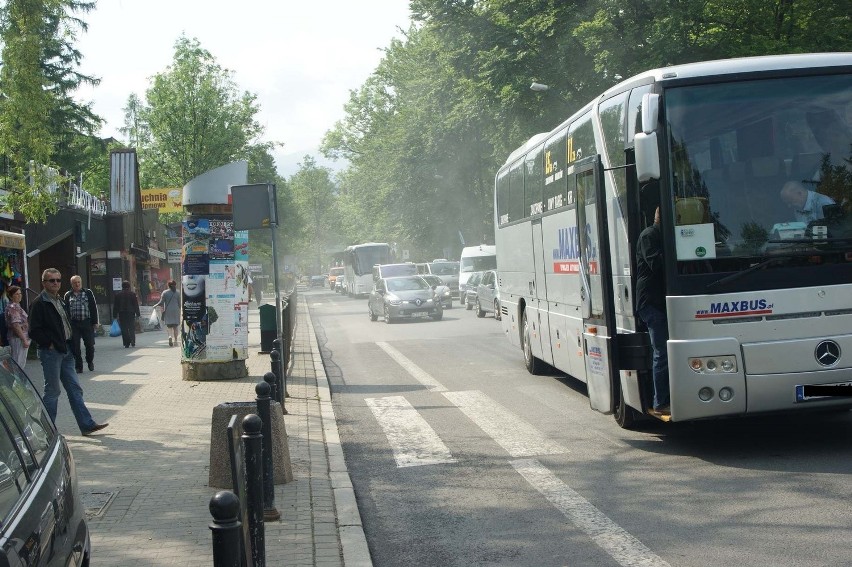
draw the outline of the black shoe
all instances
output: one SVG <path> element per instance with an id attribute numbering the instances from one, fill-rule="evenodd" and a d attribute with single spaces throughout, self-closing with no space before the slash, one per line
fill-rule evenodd
<path id="1" fill-rule="evenodd" d="M 89 371 L 94 371 L 94 366 L 93 362 L 88 362 L 88 367 Z"/>
<path id="2" fill-rule="evenodd" d="M 135 343 L 130 343 L 132 344 L 129 346 L 134 347 L 136 346 Z"/>
<path id="3" fill-rule="evenodd" d="M 131 346 L 126 344 L 125 343 L 124 348 L 128 348 Z"/>
<path id="4" fill-rule="evenodd" d="M 83 436 L 88 436 L 107 427 L 108 427 L 109 423 L 104 423 L 100 424 L 96 424 L 92 429 L 85 431 L 81 432 Z"/>
<path id="5" fill-rule="evenodd" d="M 83 368 L 81 367 L 76 367 L 75 369 L 78 374 L 83 372 Z"/>

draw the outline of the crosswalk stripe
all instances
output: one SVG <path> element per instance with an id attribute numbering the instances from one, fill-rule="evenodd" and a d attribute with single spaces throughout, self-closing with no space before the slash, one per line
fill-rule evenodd
<path id="1" fill-rule="evenodd" d="M 415 378 L 419 382 L 425 386 L 431 391 L 442 392 L 447 389 L 434 378 L 397 350 L 386 342 L 376 342 L 376 344 Z"/>
<path id="2" fill-rule="evenodd" d="M 624 567 L 670 567 L 668 563 L 654 553 L 645 545 L 611 520 L 593 505 L 559 479 L 538 461 L 534 459 L 523 459 L 510 462 L 512 466 L 540 493 L 619 564 Z"/>
<path id="3" fill-rule="evenodd" d="M 564 453 L 568 452 L 566 448 L 544 437 L 536 428 L 481 392 L 477 391 L 464 391 L 462 392 L 443 392 L 443 395 L 513 457 L 525 457 L 529 456 Z"/>
<path id="4" fill-rule="evenodd" d="M 391 396 L 380 398 L 367 398 L 365 401 L 381 426 L 391 446 L 398 468 L 456 462 L 449 450 L 436 433 L 411 404 L 403 396 Z"/>

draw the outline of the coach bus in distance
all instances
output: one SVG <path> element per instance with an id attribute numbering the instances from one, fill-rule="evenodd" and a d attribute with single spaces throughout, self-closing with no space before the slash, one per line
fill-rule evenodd
<path id="1" fill-rule="evenodd" d="M 349 246 L 345 249 L 343 257 L 346 288 L 347 295 L 352 296 L 368 295 L 373 289 L 372 267 L 377 264 L 387 264 L 392 262 L 391 246 L 387 243 L 366 243 Z"/>
<path id="2" fill-rule="evenodd" d="M 629 428 L 641 413 L 651 413 L 651 349 L 647 330 L 635 313 L 635 242 L 660 207 L 663 238 L 671 415 L 656 416 L 671 421 L 810 409 L 842 409 L 852 406 L 852 160 L 852 52 L 760 57 L 697 63 L 647 71 L 613 86 L 548 133 L 538 134 L 510 155 L 495 179 L 495 229 L 502 327 L 511 343 L 521 348 L 527 369 L 534 375 L 549 364 L 587 384 L 591 408 L 614 415 L 620 426 Z M 798 201 L 781 193 L 790 185 L 800 197 Z"/>

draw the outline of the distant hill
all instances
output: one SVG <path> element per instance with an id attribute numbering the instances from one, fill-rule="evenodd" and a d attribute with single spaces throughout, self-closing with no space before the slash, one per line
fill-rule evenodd
<path id="1" fill-rule="evenodd" d="M 299 165 L 304 159 L 305 155 L 309 155 L 315 159 L 317 166 L 329 168 L 335 173 L 341 171 L 347 167 L 348 163 L 344 160 L 333 161 L 327 159 L 320 154 L 317 149 L 287 154 L 275 153 L 274 156 L 279 175 L 289 179 L 293 175 L 299 170 Z"/>

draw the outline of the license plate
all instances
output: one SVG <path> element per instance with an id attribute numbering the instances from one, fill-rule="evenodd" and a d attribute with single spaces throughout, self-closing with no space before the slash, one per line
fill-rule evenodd
<path id="1" fill-rule="evenodd" d="M 841 383 L 815 385 L 797 385 L 795 388 L 796 398 L 796 402 L 803 402 L 820 399 L 835 398 L 848 398 L 852 397 L 852 382 L 843 382 Z"/>

